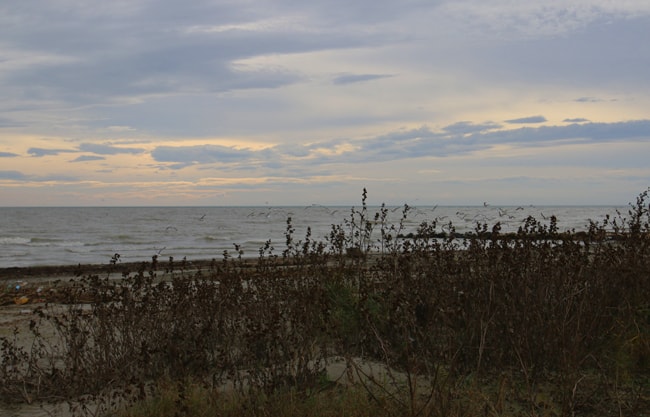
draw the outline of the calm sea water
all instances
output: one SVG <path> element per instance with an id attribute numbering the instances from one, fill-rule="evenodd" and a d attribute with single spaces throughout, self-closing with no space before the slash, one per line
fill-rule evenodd
<path id="1" fill-rule="evenodd" d="M 147 261 L 157 253 L 163 261 L 172 255 L 177 261 L 185 257 L 189 260 L 221 258 L 224 250 L 234 253 L 234 244 L 241 245 L 245 257 L 256 257 L 260 248 L 270 238 L 277 254 L 282 252 L 287 218 L 291 216 L 296 240 L 304 239 L 307 227 L 311 227 L 313 239 L 324 241 L 333 224 L 344 224 L 344 219 L 350 217 L 351 207 L 333 207 L 311 206 L 307 207 L 170 207 L 44 208 L 0 208 L 0 268 L 20 266 L 84 264 L 108 263 L 116 252 L 124 263 Z M 477 220 L 492 225 L 498 221 L 502 223 L 502 231 L 515 230 L 529 214 L 541 221 L 553 215 L 557 217 L 560 230 L 585 230 L 590 220 L 601 221 L 607 213 L 615 214 L 617 207 L 495 207 L 491 206 L 471 207 L 413 207 L 405 224 L 406 232 L 415 230 L 421 222 L 436 219 L 445 223 L 452 222 L 458 232 L 473 230 Z M 401 207 L 389 208 L 389 220 L 397 224 L 402 214 Z M 373 217 L 379 208 L 369 207 L 369 212 Z M 618 207 L 624 213 L 628 212 L 626 207 Z"/>

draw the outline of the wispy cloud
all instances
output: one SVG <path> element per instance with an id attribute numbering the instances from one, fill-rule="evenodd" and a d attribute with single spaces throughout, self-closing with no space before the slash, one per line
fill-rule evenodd
<path id="1" fill-rule="evenodd" d="M 338 85 L 352 84 L 355 83 L 371 81 L 379 79 L 392 77 L 392 75 L 372 74 L 345 74 L 336 77 L 332 80 L 333 84 Z"/>
<path id="2" fill-rule="evenodd" d="M 87 155 L 82 155 L 70 161 L 71 162 L 84 162 L 101 160 L 105 160 L 106 158 L 101 156 Z"/>
<path id="3" fill-rule="evenodd" d="M 526 117 L 507 120 L 506 119 L 505 123 L 514 124 L 528 124 L 543 123 L 547 121 L 547 119 L 543 116 L 529 116 L 531 117 Z"/>
<path id="4" fill-rule="evenodd" d="M 19 127 L 24 125 L 24 124 L 10 118 L 6 117 L 0 117 L 0 128 Z"/>
<path id="5" fill-rule="evenodd" d="M 52 149 L 40 148 L 32 147 L 27 150 L 28 154 L 29 154 L 35 157 L 51 156 L 58 155 L 62 153 L 72 153 L 76 152 L 75 150 L 65 149 Z"/>
<path id="6" fill-rule="evenodd" d="M 102 144 L 87 143 L 79 144 L 79 150 L 83 152 L 89 152 L 101 155 L 131 154 L 136 154 L 143 153 L 145 149 L 139 148 L 130 148 L 120 147 Z"/>
<path id="7" fill-rule="evenodd" d="M 499 145 L 526 147 L 550 146 L 558 141 L 580 143 L 597 143 L 643 137 L 650 138 L 650 119 L 617 123 L 576 123 L 565 126 L 546 126 L 499 130 L 500 125 L 490 123 L 474 124 L 463 122 L 448 126 L 437 132 L 425 126 L 415 129 L 393 132 L 363 140 L 334 140 L 290 147 L 278 146 L 261 150 L 241 149 L 230 147 L 210 145 L 194 146 L 159 146 L 151 153 L 155 161 L 173 163 L 171 167 L 182 168 L 195 164 L 243 164 L 248 167 L 252 162 L 271 169 L 281 169 L 293 163 L 297 157 L 314 166 L 333 163 L 366 163 L 382 161 L 397 161 L 416 158 L 429 157 L 441 158 L 475 153 Z"/>
<path id="8" fill-rule="evenodd" d="M 650 177 L 644 159 L 650 152 L 650 76 L 650 43 L 638 41 L 650 37 L 650 3 L 641 0 L 617 2 L 598 0 L 515 2 L 508 0 L 408 0 L 310 1 L 276 0 L 269 2 L 195 0 L 187 3 L 141 0 L 98 2 L 31 0 L 27 2 L 4 2 L 0 8 L 0 145 L 4 185 L 19 191 L 8 199 L 29 195 L 38 204 L 50 181 L 64 181 L 68 194 L 101 201 L 91 190 L 112 190 L 112 199 L 125 195 L 133 205 L 147 193 L 165 190 L 169 204 L 216 204 L 216 200 L 200 200 L 211 192 L 195 186 L 210 176 L 229 179 L 213 187 L 232 187 L 233 204 L 280 196 L 344 199 L 344 189 L 378 183 L 385 194 L 420 196 L 424 190 L 448 188 L 449 200 L 461 193 L 493 192 L 520 196 L 527 185 L 540 190 L 550 173 L 575 180 L 556 183 L 565 193 L 547 192 L 560 203 L 592 189 L 595 182 L 609 184 L 611 194 L 626 188 L 605 179 L 614 171 L 616 179 Z M 616 170 L 633 166 L 638 171 L 622 173 Z"/>
<path id="9" fill-rule="evenodd" d="M 594 103 L 610 101 L 616 101 L 616 99 L 606 99 L 594 97 L 582 97 L 575 99 L 576 102 L 583 103 Z"/>
<path id="10" fill-rule="evenodd" d="M 18 171 L 0 171 L 0 179 L 11 180 L 21 180 L 28 179 L 26 175 Z"/>
<path id="11" fill-rule="evenodd" d="M 159 146 L 152 151 L 152 157 L 159 162 L 171 162 L 187 164 L 224 163 L 230 163 L 246 161 L 253 157 L 263 154 L 263 152 L 257 152 L 246 149 L 240 149 L 217 145 L 202 145 L 198 146 L 180 146 L 176 147 L 168 146 Z"/>
<path id="12" fill-rule="evenodd" d="M 493 129 L 497 129 L 501 127 L 501 125 L 492 122 L 477 124 L 466 121 L 461 121 L 444 127 L 443 131 L 453 134 L 464 134 L 471 133 L 480 132 Z"/>

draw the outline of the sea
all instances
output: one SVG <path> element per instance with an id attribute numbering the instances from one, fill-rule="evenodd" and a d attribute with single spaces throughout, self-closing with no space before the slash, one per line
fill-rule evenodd
<path id="1" fill-rule="evenodd" d="M 54 265 L 100 264 L 109 263 L 119 253 L 119 262 L 135 262 L 150 261 L 154 255 L 163 262 L 172 257 L 176 260 L 199 260 L 222 259 L 226 250 L 231 256 L 237 256 L 235 245 L 242 251 L 245 258 L 258 257 L 260 250 L 268 240 L 278 256 L 285 248 L 287 222 L 289 218 L 295 241 L 304 240 L 309 227 L 312 240 L 325 242 L 333 226 L 342 226 L 344 231 L 350 231 L 349 224 L 361 207 L 340 207 L 311 205 L 304 207 L 24 207 L 0 207 L 0 268 Z M 591 221 L 602 222 L 606 215 L 616 216 L 617 212 L 627 214 L 628 207 L 595 206 L 485 206 L 435 206 L 409 207 L 404 220 L 404 206 L 386 207 L 387 222 L 398 227 L 401 221 L 403 233 L 415 232 L 422 222 L 436 220 L 439 225 L 438 230 L 452 224 L 456 232 L 462 233 L 474 230 L 478 224 L 487 224 L 490 228 L 499 221 L 502 232 L 516 231 L 529 216 L 547 225 L 552 215 L 556 217 L 559 230 L 587 230 Z M 381 207 L 367 207 L 366 219 L 373 220 Z"/>

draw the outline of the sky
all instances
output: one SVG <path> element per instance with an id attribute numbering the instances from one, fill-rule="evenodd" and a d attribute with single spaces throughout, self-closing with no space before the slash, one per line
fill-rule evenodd
<path id="1" fill-rule="evenodd" d="M 0 2 L 0 206 L 188 206 L 358 204 L 366 187 L 370 204 L 452 205 L 467 204 L 625 205 L 650 186 L 650 2 L 646 0 L 542 0 L 533 2 L 512 0 L 183 0 L 11 0 Z"/>

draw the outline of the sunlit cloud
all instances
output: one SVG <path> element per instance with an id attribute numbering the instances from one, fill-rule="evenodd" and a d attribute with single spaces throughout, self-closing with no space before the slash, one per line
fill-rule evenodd
<path id="1" fill-rule="evenodd" d="M 270 168 L 282 168 L 297 158 L 308 160 L 311 166 L 337 162 L 356 163 L 365 163 L 381 161 L 395 161 L 425 157 L 445 157 L 475 153 L 503 145 L 526 147 L 550 146 L 559 142 L 587 144 L 643 137 L 650 139 L 650 120 L 615 123 L 575 123 L 564 126 L 547 126 L 502 130 L 500 125 L 490 123 L 475 125 L 463 122 L 445 127 L 439 133 L 427 127 L 395 132 L 363 140 L 337 140 L 290 147 L 280 146 L 256 150 L 214 145 L 194 146 L 159 146 L 150 153 L 157 162 L 175 163 L 171 166 L 179 169 L 195 164 L 248 164 L 255 162 Z M 515 123 L 536 123 L 537 117 L 518 119 Z"/>
<path id="2" fill-rule="evenodd" d="M 638 41 L 650 37 L 650 3 L 641 0 L 619 1 L 591 0 L 530 2 L 453 0 L 395 2 L 391 0 L 331 1 L 217 2 L 202 0 L 179 4 L 139 0 L 96 3 L 35 1 L 3 4 L 0 16 L 0 145 L 2 204 L 253 204 L 266 201 L 356 201 L 360 188 L 373 185 L 394 201 L 423 198 L 470 202 L 480 193 L 511 201 L 526 198 L 559 203 L 627 199 L 650 181 L 646 158 L 650 151 L 650 80 L 647 74 L 650 44 Z"/>

